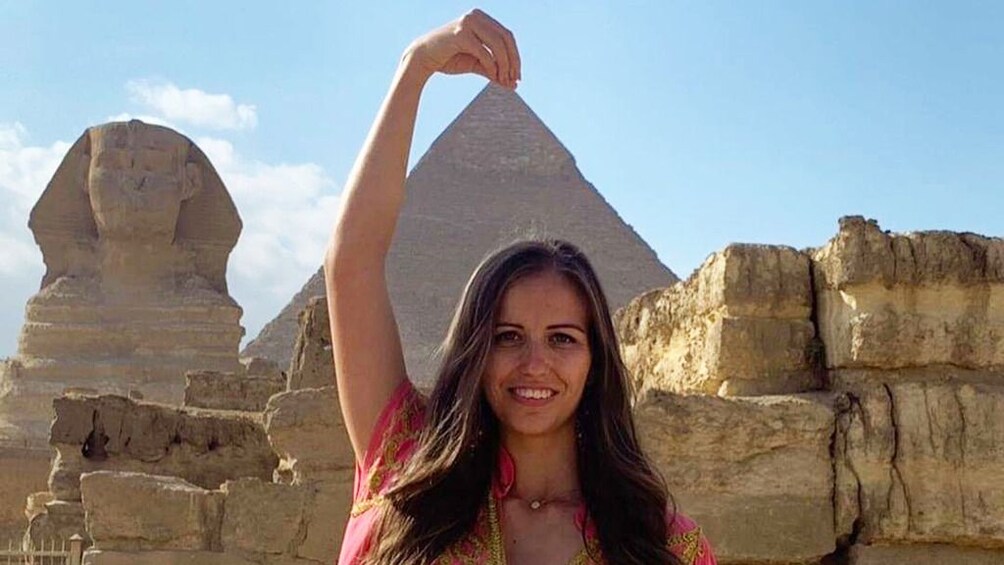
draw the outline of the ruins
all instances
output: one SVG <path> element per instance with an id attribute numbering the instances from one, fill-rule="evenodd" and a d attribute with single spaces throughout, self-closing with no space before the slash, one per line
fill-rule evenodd
<path id="1" fill-rule="evenodd" d="M 515 92 L 489 84 L 438 137 L 407 176 L 406 199 L 387 260 L 388 285 L 401 335 L 409 374 L 422 386 L 430 386 L 436 366 L 435 355 L 465 283 L 483 256 L 522 235 L 532 234 L 563 238 L 580 246 L 594 264 L 613 309 L 624 305 L 638 293 L 672 284 L 678 278 L 659 261 L 654 251 L 621 218 L 579 171 L 573 156 Z M 284 309 L 247 346 L 241 355 L 271 358 L 284 367 L 288 365 L 297 327 L 297 317 L 310 298 L 324 294 L 323 274 L 319 269 Z"/>
<path id="2" fill-rule="evenodd" d="M 239 371 L 238 350 L 243 331 L 239 323 L 242 310 L 227 293 L 226 262 L 242 228 L 239 215 L 224 185 L 204 154 L 188 139 L 167 128 L 132 121 L 105 124 L 88 129 L 70 149 L 31 212 L 29 224 L 47 267 L 39 292 L 28 301 L 16 356 L 0 364 L 0 459 L 12 461 L 0 469 L 0 532 L 12 521 L 23 520 L 13 509 L 23 505 L 26 494 L 42 490 L 50 453 L 48 445 L 53 400 L 66 392 L 113 393 L 177 405 L 183 401 L 186 370 Z"/>
<path id="3" fill-rule="evenodd" d="M 1004 348 L 1004 238 L 932 230 L 894 235 L 865 217 L 842 217 L 837 234 L 818 248 L 733 244 L 713 254 L 688 279 L 678 282 L 583 180 L 566 151 L 516 96 L 487 89 L 437 141 L 409 177 L 409 204 L 395 243 L 396 285 L 413 284 L 413 294 L 394 296 L 410 343 L 409 369 L 420 386 L 427 384 L 431 351 L 461 286 L 481 254 L 517 231 L 507 220 L 541 206 L 566 219 L 526 220 L 535 226 L 581 243 L 598 268 L 614 303 L 624 304 L 614 316 L 624 358 L 636 385 L 635 418 L 643 444 L 666 479 L 678 507 L 701 525 L 721 563 L 855 565 L 960 563 L 986 565 L 1004 562 Z M 316 275 L 252 345 L 287 364 L 248 358 L 221 366 L 199 360 L 174 377 L 169 403 L 126 375 L 113 391 L 81 389 L 102 380 L 66 378 L 50 400 L 55 418 L 45 437 L 55 457 L 31 460 L 25 447 L 0 449 L 3 488 L 33 493 L 10 502 L 29 517 L 25 542 L 82 533 L 88 546 L 83 562 L 92 565 L 314 565 L 334 562 L 351 505 L 354 459 L 339 409 L 325 299 L 314 295 L 321 282 Z M 80 257 L 101 247 L 54 230 L 62 254 L 46 252 L 46 288 L 67 277 L 54 296 L 72 296 L 81 281 L 100 291 L 104 278 L 87 272 Z M 200 290 L 194 303 L 222 308 L 226 291 L 182 252 L 168 278 Z M 11 388 L 11 369 L 37 371 L 19 351 L 0 384 L 0 417 L 9 429 L 38 415 L 10 411 L 32 380 Z M 81 325 L 50 307 L 31 312 L 32 331 Z M 457 260 L 438 271 L 428 266 L 444 248 Z M 198 327 L 218 337 L 215 329 L 238 318 L 222 317 Z M 458 203 L 446 213 L 435 211 L 444 198 Z M 93 312 L 94 303 L 83 304 L 81 317 Z M 42 484 L 24 482 L 33 472 Z M 197 359 L 198 350 L 176 351 Z"/>
<path id="4" fill-rule="evenodd" d="M 1004 239 L 943 232 L 885 234 L 873 220 L 842 218 L 839 233 L 819 249 L 797 250 L 786 246 L 736 244 L 715 253 L 688 280 L 640 295 L 615 316 L 624 354 L 640 390 L 635 415 L 644 445 L 665 476 L 679 508 L 700 523 L 722 563 L 853 565 L 961 563 L 988 565 L 1004 561 L 1004 363 L 999 358 L 1004 331 Z M 279 461 L 272 483 L 259 478 L 231 480 L 215 490 L 171 478 L 107 471 L 82 475 L 83 503 L 95 546 L 87 552 L 93 565 L 184 563 L 285 564 L 331 563 L 337 554 L 337 534 L 349 513 L 353 456 L 337 405 L 337 392 L 325 377 L 332 375 L 325 301 L 320 297 L 301 313 L 295 366 L 302 388 L 272 396 L 264 413 L 266 432 Z M 918 338 L 927 356 L 895 355 L 878 344 Z M 138 529 L 122 517 L 139 511 L 133 498 L 144 497 L 159 509 L 144 513 L 151 525 Z"/>
<path id="5" fill-rule="evenodd" d="M 180 405 L 184 388 L 183 372 L 192 369 L 237 371 L 241 309 L 227 293 L 226 262 L 240 232 L 241 222 L 231 198 L 204 154 L 188 139 L 167 128 L 134 121 L 91 127 L 73 145 L 32 211 L 29 224 L 47 267 L 39 292 L 28 301 L 16 356 L 7 366 L 0 395 L 0 438 L 44 444 L 48 436 L 51 400 L 68 388 L 127 394 L 134 389 L 148 399 Z"/>

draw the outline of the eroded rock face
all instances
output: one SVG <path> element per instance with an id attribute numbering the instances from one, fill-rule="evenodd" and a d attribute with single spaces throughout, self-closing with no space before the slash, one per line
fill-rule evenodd
<path id="1" fill-rule="evenodd" d="M 341 413 L 335 387 L 291 391 L 274 396 L 269 402 L 264 414 L 266 432 L 273 448 L 280 458 L 279 472 L 289 474 L 290 481 L 297 484 L 334 479 L 339 480 L 345 473 L 354 470 L 354 455 Z"/>
<path id="2" fill-rule="evenodd" d="M 855 545 L 849 553 L 849 565 L 886 565 L 899 564 L 922 565 L 942 565 L 952 563 L 971 565 L 998 565 L 1004 562 L 1004 550 L 993 550 L 936 544 L 916 544 L 912 545 Z"/>
<path id="3" fill-rule="evenodd" d="M 290 366 L 288 388 L 294 390 L 308 388 L 335 387 L 335 372 L 333 359 L 329 320 L 326 297 L 316 297 L 309 300 L 299 316 L 299 333 L 297 334 Z"/>
<path id="4" fill-rule="evenodd" d="M 253 416 L 236 413 L 209 412 L 134 401 L 116 396 L 86 397 L 61 397 L 54 402 L 56 414 L 51 433 L 51 441 L 58 454 L 49 479 L 50 489 L 59 500 L 79 500 L 79 475 L 83 472 L 102 470 L 119 470 L 180 477 L 203 488 L 214 489 L 227 480 L 246 476 L 270 479 L 277 463 L 261 423 Z"/>
<path id="5" fill-rule="evenodd" d="M 833 471 L 829 450 L 834 426 L 834 396 L 821 393 L 798 395 L 725 398 L 652 392 L 638 404 L 635 415 L 644 448 L 666 478 L 680 510 L 701 524 L 720 559 L 738 562 L 798 562 L 818 559 L 835 549 L 832 501 Z"/>
<path id="6" fill-rule="evenodd" d="M 100 471 L 83 474 L 80 479 L 83 505 L 86 515 L 87 528 L 94 540 L 94 549 L 127 551 L 146 550 L 167 550 L 220 551 L 220 520 L 223 514 L 223 493 L 216 490 L 207 490 L 175 477 L 113 471 Z"/>
<path id="7" fill-rule="evenodd" d="M 839 234 L 815 253 L 813 259 L 820 334 L 826 345 L 826 364 L 832 368 L 858 368 L 897 369 L 935 365 L 948 365 L 972 369 L 1004 367 L 1004 240 L 971 234 L 936 231 L 899 234 L 884 233 L 875 222 L 856 217 L 841 219 Z"/>
<path id="8" fill-rule="evenodd" d="M 811 390 L 822 387 L 815 357 L 819 348 L 811 319 L 812 303 L 808 256 L 789 247 L 756 245 L 732 245 L 713 255 L 686 281 L 665 289 L 651 291 L 636 298 L 616 315 L 624 361 L 643 389 L 652 388 L 676 392 L 733 395 L 771 394 Z"/>
<path id="9" fill-rule="evenodd" d="M 960 382 L 945 379 L 940 382 L 902 382 L 890 377 L 887 383 L 868 383 L 864 378 L 847 395 L 848 404 L 839 417 L 835 446 L 837 486 L 835 499 L 839 532 L 852 536 L 860 543 L 951 543 L 985 547 L 1004 547 L 1004 436 L 1004 384 L 984 384 Z"/>
<path id="10" fill-rule="evenodd" d="M 31 213 L 29 223 L 47 266 L 39 292 L 29 300 L 18 346 L 19 370 L 0 374 L 0 437 L 44 447 L 51 418 L 51 402 L 68 388 L 81 387 L 127 396 L 133 391 L 152 401 L 181 404 L 186 370 L 238 371 L 237 351 L 243 331 L 239 324 L 241 309 L 227 293 L 226 262 L 241 229 L 241 220 L 222 182 L 202 152 L 190 140 L 167 128 L 134 122 L 105 124 L 88 129 L 69 151 Z"/>
<path id="11" fill-rule="evenodd" d="M 272 395 L 286 389 L 286 378 L 270 360 L 266 367 L 255 368 L 269 368 L 276 367 L 274 371 L 268 370 L 263 374 L 251 374 L 246 371 L 236 372 L 223 372 L 210 370 L 190 371 L 185 375 L 185 405 L 200 408 L 261 412 Z"/>

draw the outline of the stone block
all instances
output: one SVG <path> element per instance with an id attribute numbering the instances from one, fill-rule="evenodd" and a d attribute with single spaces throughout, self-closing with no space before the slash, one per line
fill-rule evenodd
<path id="1" fill-rule="evenodd" d="M 650 392 L 637 406 L 636 419 L 643 446 L 665 477 L 680 510 L 701 524 L 722 562 L 801 562 L 819 559 L 835 550 L 833 503 L 833 469 L 829 451 L 835 423 L 834 396 L 825 393 L 729 398 Z"/>
<path id="2" fill-rule="evenodd" d="M 86 545 L 90 543 L 90 538 L 86 529 L 84 508 L 80 502 L 69 502 L 55 500 L 44 505 L 44 511 L 36 514 L 30 520 L 24 537 L 31 540 L 35 547 L 40 547 L 43 542 L 49 542 L 53 540 L 68 540 L 75 535 L 83 536 Z"/>
<path id="3" fill-rule="evenodd" d="M 638 297 L 616 314 L 624 361 L 643 389 L 653 388 L 672 392 L 718 394 L 731 396 L 786 393 L 819 389 L 822 384 L 814 326 L 811 319 L 812 301 L 808 256 L 789 247 L 756 245 L 732 245 L 714 254 L 688 280 L 667 289 L 651 291 Z"/>
<path id="4" fill-rule="evenodd" d="M 283 373 L 278 364 L 273 360 L 263 357 L 250 356 L 250 357 L 241 357 L 240 362 L 243 368 L 243 372 L 248 376 L 255 377 L 260 377 L 276 379 L 283 379 Z"/>
<path id="5" fill-rule="evenodd" d="M 949 545 L 927 544 L 917 544 L 913 545 L 854 545 L 849 552 L 849 565 L 898 565 L 902 564 L 919 565 L 942 565 L 951 563 L 969 565 L 999 565 L 1004 562 L 1004 549 L 988 549 Z"/>
<path id="6" fill-rule="evenodd" d="M 213 371 L 190 371 L 186 375 L 184 406 L 210 409 L 261 412 L 271 396 L 286 389 L 285 379 L 280 375 L 252 376 L 242 373 L 229 373 Z"/>
<path id="7" fill-rule="evenodd" d="M 29 496 L 46 489 L 46 480 L 51 457 L 51 450 L 47 448 L 39 449 L 16 447 L 6 447 L 0 444 L 0 541 L 8 539 L 20 539 L 28 525 L 25 513 L 26 502 Z"/>
<path id="8" fill-rule="evenodd" d="M 305 523 L 305 510 L 313 495 L 313 489 L 306 486 L 268 483 L 255 479 L 242 479 L 235 481 L 229 481 L 223 485 L 222 490 L 226 496 L 225 511 L 223 517 L 221 538 L 224 551 L 243 554 L 285 554 L 292 555 L 301 539 Z"/>
<path id="9" fill-rule="evenodd" d="M 1004 366 L 1004 240 L 971 234 L 936 231 L 904 234 L 891 234 L 881 231 L 877 223 L 858 217 L 841 218 L 839 234 L 812 255 L 820 337 L 825 345 L 826 363 L 829 368 L 869 368 L 890 370 L 938 365 L 978 369 Z"/>
<path id="10" fill-rule="evenodd" d="M 843 535 L 854 533 L 859 543 L 942 543 L 989 547 L 1004 546 L 1004 438 L 1004 385 L 950 382 L 901 382 L 892 374 L 889 384 L 862 384 L 848 391 L 847 405 L 839 415 L 835 445 L 836 469 L 835 500 L 838 532 Z"/>
<path id="11" fill-rule="evenodd" d="M 132 551 L 147 550 L 168 550 L 218 551 L 220 547 L 220 529 L 224 500 L 222 492 L 206 490 L 179 478 L 124 472 L 99 471 L 81 475 L 82 502 L 86 513 L 87 529 L 93 539 L 95 549 Z"/>
<path id="12" fill-rule="evenodd" d="M 326 297 L 316 297 L 310 299 L 304 309 L 299 315 L 299 329 L 294 346 L 289 372 L 289 390 L 335 386 L 335 374 Z"/>
<path id="13" fill-rule="evenodd" d="M 335 386 L 321 388 L 289 391 L 272 397 L 264 413 L 265 427 L 273 449 L 280 457 L 280 469 L 291 473 L 293 483 L 325 480 L 338 476 L 340 471 L 354 468 L 355 459 L 340 410 Z"/>
<path id="14" fill-rule="evenodd" d="M 296 554 L 303 558 L 329 563 L 337 561 L 341 546 L 342 539 L 351 509 L 354 472 L 346 469 L 333 479 L 314 485 L 315 491 L 307 515 L 305 536 Z"/>
<path id="15" fill-rule="evenodd" d="M 203 488 L 214 489 L 227 480 L 243 477 L 256 477 L 269 480 L 278 463 L 258 416 L 233 412 L 211 412 L 139 402 L 117 396 L 79 397 L 60 397 L 54 403 L 56 418 L 52 424 L 51 441 L 57 453 L 49 478 L 49 490 L 60 500 L 79 501 L 79 477 L 81 473 L 103 470 L 118 470 L 180 477 Z"/>
<path id="16" fill-rule="evenodd" d="M 174 551 L 166 550 L 150 551 L 114 551 L 95 549 L 88 549 L 83 556 L 83 565 L 261 565 L 261 562 L 248 560 L 236 555 L 219 552 L 205 551 Z"/>

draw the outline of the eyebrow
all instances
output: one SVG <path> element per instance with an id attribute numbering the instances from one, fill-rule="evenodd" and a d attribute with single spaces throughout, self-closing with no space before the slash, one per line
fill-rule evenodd
<path id="1" fill-rule="evenodd" d="M 586 335 L 586 331 L 576 324 L 568 323 L 563 323 L 561 324 L 555 324 L 547 326 L 547 330 L 556 329 L 574 329 Z M 517 328 L 521 330 L 525 328 L 519 324 L 507 322 L 498 322 L 495 327 L 504 326 Z"/>

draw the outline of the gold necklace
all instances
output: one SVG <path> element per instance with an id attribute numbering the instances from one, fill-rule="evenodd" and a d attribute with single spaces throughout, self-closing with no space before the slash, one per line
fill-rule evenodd
<path id="1" fill-rule="evenodd" d="M 560 496 L 532 499 L 527 499 L 515 494 L 510 496 L 514 499 L 527 502 L 531 510 L 538 510 L 544 506 L 556 502 L 562 502 L 570 504 L 579 504 L 578 500 L 572 499 L 569 495 L 575 494 L 581 492 L 578 490 L 572 490 Z"/>
<path id="2" fill-rule="evenodd" d="M 492 565 L 506 565 L 507 561 L 505 554 L 504 542 L 501 530 L 501 526 L 495 499 L 492 493 L 489 491 L 488 500 L 489 540 L 488 539 L 490 563 Z M 587 549 L 584 548 L 570 561 L 569 565 L 585 565 L 591 563 Z"/>

